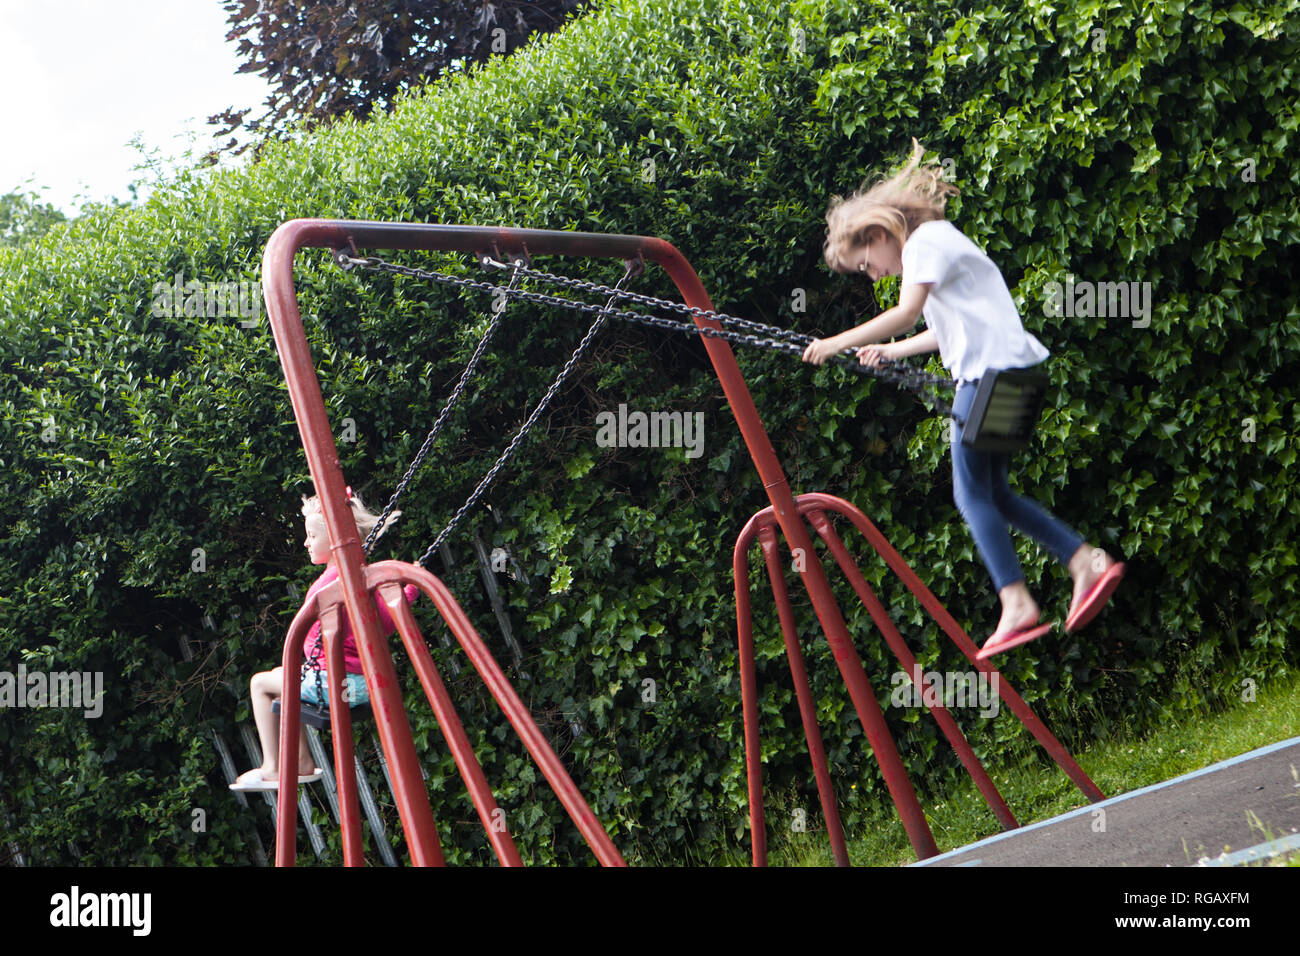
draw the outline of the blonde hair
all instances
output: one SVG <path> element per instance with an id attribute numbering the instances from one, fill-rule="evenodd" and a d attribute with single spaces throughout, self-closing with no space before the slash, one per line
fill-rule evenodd
<path id="1" fill-rule="evenodd" d="M 315 495 L 309 496 L 304 495 L 302 509 L 305 525 L 308 531 L 320 537 L 327 536 L 327 530 L 321 507 L 319 497 Z M 371 512 L 365 505 L 360 496 L 348 489 L 349 495 L 348 503 L 351 507 L 359 534 L 365 539 L 378 522 L 380 515 Z M 386 532 L 403 512 L 396 510 L 389 514 L 379 536 Z"/>
<path id="2" fill-rule="evenodd" d="M 948 197 L 960 193 L 956 187 L 942 179 L 945 169 L 937 163 L 920 164 L 925 150 L 914 137 L 912 157 L 900 171 L 868 188 L 860 189 L 848 198 L 834 197 L 827 213 L 828 230 L 824 250 L 825 261 L 835 272 L 851 271 L 849 256 L 854 249 L 868 245 L 873 237 L 873 231 L 879 229 L 895 237 L 901 247 L 912 230 L 923 222 L 945 219 L 944 208 Z"/>

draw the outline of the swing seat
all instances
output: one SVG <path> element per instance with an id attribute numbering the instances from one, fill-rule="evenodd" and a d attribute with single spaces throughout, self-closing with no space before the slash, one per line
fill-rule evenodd
<path id="1" fill-rule="evenodd" d="M 978 381 L 976 394 L 962 428 L 961 443 L 974 451 L 1001 452 L 1020 451 L 1028 446 L 1042 410 L 1049 380 L 1046 374 L 1033 368 L 990 370 Z"/>
<path id="2" fill-rule="evenodd" d="M 301 705 L 301 718 L 304 724 L 311 726 L 319 730 L 329 729 L 330 725 L 330 713 L 328 707 L 320 706 L 303 701 Z M 369 702 L 351 706 L 351 716 L 354 721 L 360 718 L 364 719 L 372 714 Z M 280 712 L 280 699 L 272 701 L 272 712 L 278 716 Z"/>

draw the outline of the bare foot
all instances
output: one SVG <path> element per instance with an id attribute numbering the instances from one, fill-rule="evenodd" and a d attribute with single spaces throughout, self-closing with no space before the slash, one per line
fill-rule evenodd
<path id="1" fill-rule="evenodd" d="M 998 593 L 1004 609 L 995 633 L 1000 633 L 1022 629 L 1038 623 L 1041 611 L 1022 580 L 1003 589 Z"/>
<path id="2" fill-rule="evenodd" d="M 273 765 L 265 765 L 261 768 L 263 779 L 268 780 L 278 780 L 279 774 L 279 768 Z M 314 765 L 310 763 L 304 765 L 300 762 L 297 772 L 300 777 L 313 775 L 316 769 Z"/>
<path id="3" fill-rule="evenodd" d="M 1084 543 L 1071 558 L 1068 569 L 1074 581 L 1074 587 L 1071 607 L 1076 606 L 1080 600 L 1115 562 L 1104 550 Z"/>
<path id="4" fill-rule="evenodd" d="M 258 767 L 250 770 L 242 774 L 230 785 L 230 789 L 236 791 L 272 791 L 278 789 L 278 781 L 266 778 L 263 774 L 262 768 Z"/>

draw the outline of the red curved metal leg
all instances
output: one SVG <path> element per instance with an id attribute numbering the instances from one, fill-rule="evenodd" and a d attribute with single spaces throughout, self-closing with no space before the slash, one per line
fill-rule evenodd
<path id="1" fill-rule="evenodd" d="M 454 759 L 467 786 L 486 833 L 502 866 L 519 866 L 523 864 L 506 825 L 504 813 L 500 810 L 453 705 L 399 585 L 386 583 L 378 588 L 394 621 L 432 707 L 439 726 L 443 731 Z"/>
<path id="2" fill-rule="evenodd" d="M 740 535 L 733 554 L 733 576 L 737 613 L 737 628 L 749 806 L 752 858 L 754 866 L 767 866 L 767 847 L 762 782 L 762 768 L 753 638 L 751 622 L 747 553 L 754 536 L 752 521 Z"/>
<path id="3" fill-rule="evenodd" d="M 814 710 L 810 721 L 804 698 L 807 682 L 773 528 L 779 523 L 771 506 L 755 514 L 738 536 L 733 556 L 742 690 L 754 865 L 767 863 L 765 822 L 763 811 L 757 701 L 747 555 L 755 537 L 760 541 L 771 581 L 777 611 L 790 655 L 792 675 L 797 690 L 815 772 L 837 864 L 843 865 L 835 840 L 840 818 L 832 796 L 828 809 L 827 793 L 832 793 Z M 825 514 L 828 510 L 848 517 L 980 672 L 997 674 L 993 666 L 976 659 L 976 646 L 863 513 L 847 501 L 821 492 L 795 498 L 796 511 L 813 525 L 908 675 L 920 673 L 917 661 Z M 1019 825 L 946 707 L 940 705 L 929 708 L 1004 830 Z M 1081 790 L 1093 801 L 1104 799 L 1102 793 L 1014 690 L 999 679 L 999 695 Z M 919 859 L 938 852 L 914 836 L 921 827 L 930 836 L 923 815 L 918 823 L 908 820 L 920 812 L 909 784 L 906 792 L 912 799 L 900 802 L 895 787 L 889 787 Z M 860 660 L 851 648 L 847 651 L 836 649 L 836 659 L 856 707 L 855 682 L 866 683 Z M 858 713 L 865 727 L 880 714 L 878 705 Z M 805 562 L 819 560 L 812 552 L 804 552 Z M 882 755 L 874 738 L 870 741 L 879 759 Z M 892 737 L 884 730 L 895 760 Z"/>
<path id="4" fill-rule="evenodd" d="M 377 591 L 389 608 L 495 853 L 504 866 L 522 866 L 522 861 L 470 743 L 399 585 L 413 584 L 420 588 L 434 603 L 602 865 L 625 866 L 625 862 L 468 619 L 442 582 L 420 566 L 389 560 L 363 568 L 366 593 Z M 385 641 L 375 641 L 367 653 L 366 642 L 358 635 L 358 646 L 385 755 L 389 758 L 394 794 L 414 864 L 444 866 L 444 859 L 414 751 L 410 728 L 389 649 Z M 292 738 L 292 749 L 284 752 L 296 755 L 300 705 L 297 696 L 305 624 L 298 628 L 299 621 L 319 616 L 325 633 L 330 701 L 342 700 L 343 648 L 337 637 L 341 590 L 337 583 L 321 591 L 296 617 L 285 647 L 285 694 L 281 720 L 282 747 Z M 346 865 L 361 865 L 361 831 L 356 782 L 352 775 L 353 753 L 350 719 L 347 707 L 330 707 Z M 292 865 L 296 849 L 296 765 L 282 761 L 277 865 Z M 398 763 L 393 756 L 409 749 L 410 761 Z M 297 668 L 289 666 L 296 654 Z"/>
<path id="5" fill-rule="evenodd" d="M 902 666 L 906 675 L 920 674 L 919 665 L 876 595 L 867 584 L 860 571 L 822 510 L 818 508 L 808 510 L 806 514 L 810 522 L 828 547 Z M 1015 828 L 1019 825 L 946 707 L 939 703 L 929 709 L 993 812 L 1005 830 Z M 942 688 L 936 696 L 942 701 Z"/>
<path id="6" fill-rule="evenodd" d="M 809 683 L 779 556 L 775 534 L 769 525 L 759 530 L 759 538 L 775 599 L 798 703 L 833 855 L 836 865 L 847 866 L 849 861 L 843 828 L 816 715 L 816 706 Z"/>
<path id="7" fill-rule="evenodd" d="M 837 511 L 850 519 L 892 570 L 896 573 L 950 638 L 979 671 L 991 674 L 998 671 L 991 663 L 976 659 L 978 648 L 943 605 L 923 583 L 902 557 L 889 543 L 865 514 L 848 501 L 823 493 L 810 493 L 799 498 L 809 506 Z M 1014 689 L 1000 680 L 1000 696 L 1077 787 L 1094 803 L 1106 797 Z"/>
<path id="8" fill-rule="evenodd" d="M 600 862 L 608 866 L 624 866 L 625 862 L 571 779 L 551 747 L 457 602 L 443 583 L 421 566 L 396 561 L 384 561 L 369 567 L 366 575 L 375 575 L 375 581 L 391 580 L 415 584 L 432 600 L 511 724 Z"/>

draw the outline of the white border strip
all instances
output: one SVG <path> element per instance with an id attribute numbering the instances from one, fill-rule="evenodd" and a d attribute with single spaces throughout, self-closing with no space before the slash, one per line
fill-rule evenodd
<path id="1" fill-rule="evenodd" d="M 1265 860 L 1300 847 L 1300 834 L 1294 834 L 1264 843 L 1229 854 L 1225 853 L 1216 858 L 1204 858 L 1196 865 L 1219 867 L 1236 865 Z"/>
<path id="2" fill-rule="evenodd" d="M 1079 808 L 1051 818 L 1004 832 L 924 860 L 909 864 L 913 867 L 930 865 L 989 844 L 1074 817 L 1092 813 L 1096 809 L 1110 806 L 1129 799 L 1167 787 L 1290 747 L 1300 746 L 1300 736 L 1260 748 L 1160 783 L 1155 784 Z"/>

